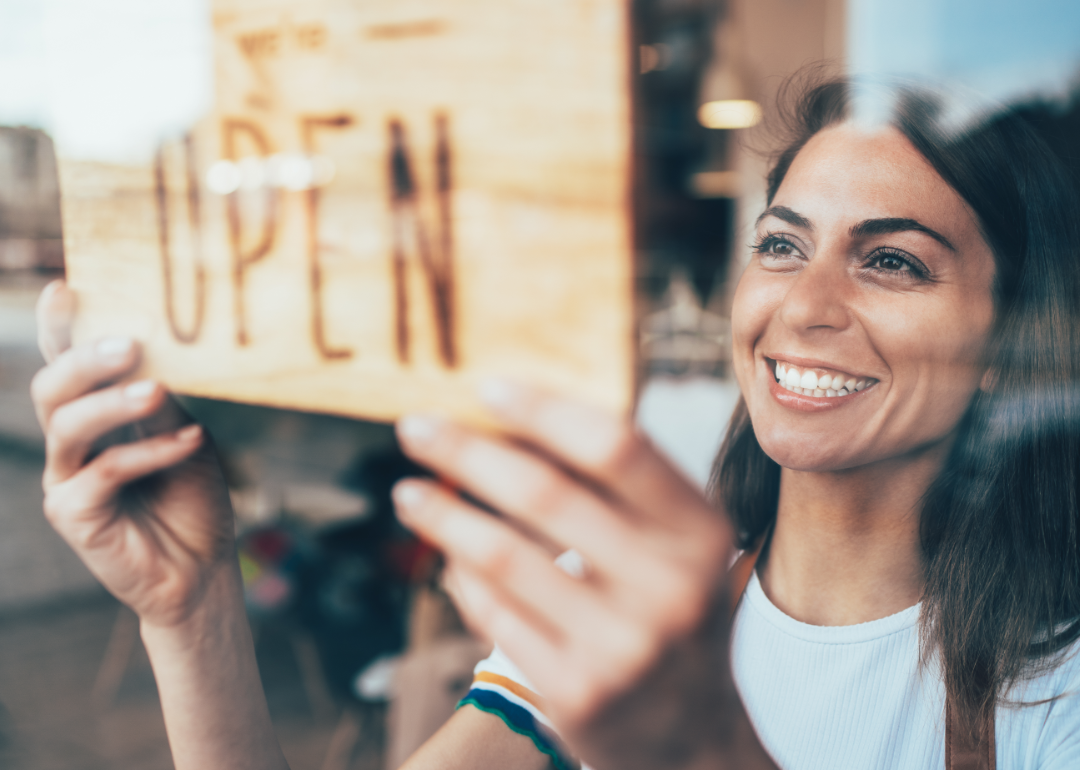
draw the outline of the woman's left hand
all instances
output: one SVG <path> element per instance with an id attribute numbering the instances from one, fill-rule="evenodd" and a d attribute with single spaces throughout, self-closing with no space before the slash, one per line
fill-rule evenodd
<path id="1" fill-rule="evenodd" d="M 412 479 L 399 483 L 394 495 L 402 522 L 446 554 L 448 583 L 467 622 L 479 633 L 495 641 L 543 693 L 551 717 L 573 750 L 595 768 L 620 770 L 773 766 L 757 741 L 734 687 L 727 658 L 728 620 L 725 579 L 732 548 L 731 524 L 630 425 L 599 410 L 499 382 L 484 393 L 505 434 L 501 439 L 434 418 L 409 417 L 397 427 L 402 446 L 410 456 L 499 513 L 495 516 L 437 483 Z M 570 576 L 554 565 L 554 556 L 568 548 L 579 552 L 588 567 L 580 578 Z"/>

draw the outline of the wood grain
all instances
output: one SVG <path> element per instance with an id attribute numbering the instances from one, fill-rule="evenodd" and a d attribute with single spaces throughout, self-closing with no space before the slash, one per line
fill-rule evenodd
<path id="1" fill-rule="evenodd" d="M 490 376 L 517 378 L 624 412 L 632 405 L 634 361 L 630 211 L 631 145 L 628 4 L 622 0 L 324 0 L 320 2 L 216 0 L 213 5 L 216 104 L 212 113 L 141 166 L 121 166 L 60 158 L 68 279 L 79 296 L 78 340 L 118 333 L 132 334 L 146 345 L 146 372 L 182 393 L 384 420 L 412 411 L 438 411 L 466 419 L 483 419 L 474 394 L 479 381 Z M 239 177 L 245 186 L 225 193 Z"/>

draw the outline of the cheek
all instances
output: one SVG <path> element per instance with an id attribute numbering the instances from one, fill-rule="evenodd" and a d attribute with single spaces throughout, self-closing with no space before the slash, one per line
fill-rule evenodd
<path id="1" fill-rule="evenodd" d="M 753 367 L 754 346 L 759 338 L 763 335 L 782 300 L 782 289 L 775 280 L 770 281 L 769 277 L 751 263 L 742 275 L 733 299 L 732 312 L 733 360 L 736 379 L 746 392 L 744 377 L 748 377 Z"/>
<path id="2" fill-rule="evenodd" d="M 871 342 L 887 364 L 891 375 L 889 406 L 883 415 L 882 434 L 906 447 L 939 440 L 954 430 L 978 388 L 982 377 L 982 357 L 993 321 L 992 303 L 965 302 L 963 297 L 951 297 L 953 301 L 930 304 L 917 308 L 890 307 L 884 304 L 877 307 L 873 325 L 868 324 Z"/>
<path id="3" fill-rule="evenodd" d="M 940 385 L 954 382 L 965 388 L 978 369 L 993 321 L 992 302 L 965 302 L 962 296 L 944 298 L 940 301 L 911 306 L 907 303 L 880 303 L 863 309 L 864 325 L 870 333 L 872 342 L 898 378 L 902 372 L 921 371 L 929 374 L 931 380 Z"/>

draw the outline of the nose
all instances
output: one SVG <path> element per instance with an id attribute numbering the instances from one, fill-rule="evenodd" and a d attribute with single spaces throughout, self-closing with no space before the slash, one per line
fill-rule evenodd
<path id="1" fill-rule="evenodd" d="M 850 321 L 847 303 L 848 277 L 844 268 L 844 259 L 839 256 L 832 257 L 819 251 L 798 274 L 784 297 L 780 310 L 780 317 L 783 323 L 795 332 L 800 333 L 830 329 L 838 331 L 847 327 Z"/>

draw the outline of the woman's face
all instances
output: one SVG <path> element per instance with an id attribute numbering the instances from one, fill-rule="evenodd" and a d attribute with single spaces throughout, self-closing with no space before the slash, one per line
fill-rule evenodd
<path id="1" fill-rule="evenodd" d="M 994 259 L 969 208 L 899 131 L 890 128 L 872 132 L 841 124 L 816 134 L 795 159 L 773 201 L 758 222 L 755 254 L 740 281 L 733 306 L 734 368 L 760 445 L 778 464 L 791 469 L 822 471 L 847 469 L 909 454 L 941 442 L 952 433 L 984 375 L 978 363 L 994 319 Z"/>

